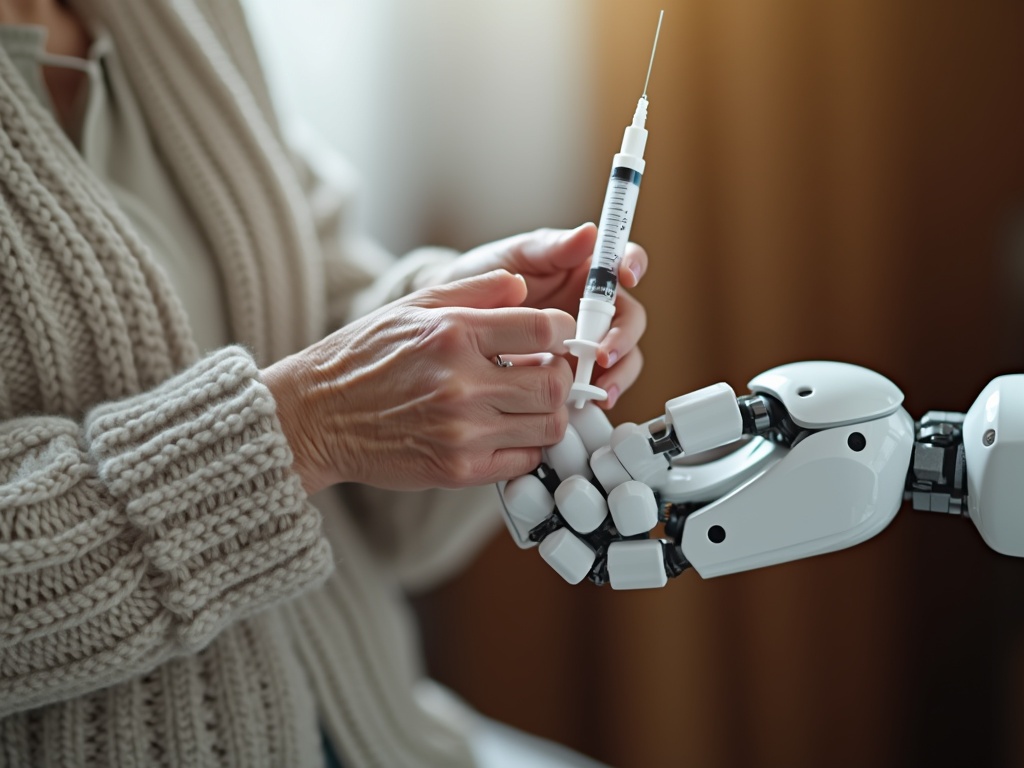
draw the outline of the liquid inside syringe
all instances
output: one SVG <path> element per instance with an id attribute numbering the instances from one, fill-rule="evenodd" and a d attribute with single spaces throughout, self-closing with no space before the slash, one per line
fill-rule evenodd
<path id="1" fill-rule="evenodd" d="M 618 282 L 617 275 L 618 267 L 625 253 L 639 192 L 642 173 L 634 168 L 620 166 L 613 169 L 605 199 L 598 234 L 597 247 L 593 256 L 583 297 L 614 302 Z"/>
<path id="2" fill-rule="evenodd" d="M 643 93 L 639 100 L 631 123 L 625 130 L 620 151 L 615 155 L 599 223 L 598 237 L 577 318 L 576 338 L 565 341 L 568 348 L 577 358 L 575 379 L 570 394 L 570 400 L 579 409 L 589 400 L 605 400 L 608 393 L 590 383 L 599 344 L 609 330 L 615 311 L 615 296 L 618 284 L 618 269 L 627 247 L 645 164 L 643 157 L 647 139 L 646 122 L 648 105 L 646 81 Z M 660 14 L 648 71 L 649 79 L 662 18 Z"/>

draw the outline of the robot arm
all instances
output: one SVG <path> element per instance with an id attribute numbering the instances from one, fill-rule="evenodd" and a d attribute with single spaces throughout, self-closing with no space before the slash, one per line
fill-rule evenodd
<path id="1" fill-rule="evenodd" d="M 538 546 L 542 558 L 571 584 L 588 579 L 618 589 L 659 588 L 691 566 L 704 578 L 757 568 L 845 548 L 874 537 L 889 524 L 907 497 L 917 509 L 969 514 L 992 549 L 1024 557 L 1024 515 L 1015 514 L 1024 482 L 1024 376 L 994 379 L 966 415 L 931 411 L 917 425 L 902 407 L 903 395 L 893 383 L 868 369 L 836 362 L 804 362 L 782 366 L 758 375 L 749 384 L 750 394 L 737 398 L 728 384 L 718 384 L 668 401 L 664 415 L 643 424 L 612 426 L 598 407 L 570 408 L 570 425 L 562 442 L 545 450 L 544 461 L 534 472 L 499 485 L 509 531 L 521 548 Z M 660 523 L 664 535 L 652 539 L 651 533 Z"/>

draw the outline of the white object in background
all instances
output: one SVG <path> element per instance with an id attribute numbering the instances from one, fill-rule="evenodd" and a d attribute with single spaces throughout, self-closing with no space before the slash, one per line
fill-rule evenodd
<path id="1" fill-rule="evenodd" d="M 536 545 L 529 537 L 529 532 L 554 512 L 555 500 L 538 478 L 533 475 L 525 475 L 504 483 L 499 483 L 498 488 L 503 504 L 504 517 L 508 528 L 518 546 L 525 549 Z"/>
<path id="2" fill-rule="evenodd" d="M 560 479 L 566 479 L 573 475 L 580 475 L 587 478 L 592 477 L 589 462 L 589 454 L 581 437 L 574 427 L 569 424 L 561 441 L 554 445 L 546 447 L 542 452 L 546 462 Z"/>
<path id="3" fill-rule="evenodd" d="M 743 424 L 734 390 L 728 384 L 718 383 L 667 401 L 665 406 L 666 422 L 672 426 L 675 440 L 685 455 L 692 455 L 736 441 L 742 436 Z"/>
<path id="4" fill-rule="evenodd" d="M 988 384 L 969 409 L 963 422 L 963 438 L 967 469 L 967 491 L 968 513 L 987 545 L 999 553 L 1020 557 L 1024 555 L 1024 427 L 1024 375 L 999 376 Z"/>
<path id="5" fill-rule="evenodd" d="M 582 221 L 588 219 L 588 166 L 595 150 L 592 120 L 596 104 L 587 19 L 595 13 L 589 0 L 490 0 L 486 3 L 468 3 L 463 0 L 376 0 L 369 2 L 310 0 L 243 0 L 283 122 L 299 117 L 348 157 L 368 184 L 362 185 L 357 213 L 369 231 L 393 253 L 404 253 L 428 240 L 439 221 L 455 222 L 447 231 L 450 245 L 464 248 L 535 227 L 538 221 Z M 517 139 L 497 152 L 494 137 L 507 131 Z M 452 153 L 436 151 L 439 146 L 457 148 L 459 162 L 451 162 Z M 351 119 L 353 106 L 375 119 Z M 537 184 L 537 168 L 545 169 L 544 183 Z"/>
<path id="6" fill-rule="evenodd" d="M 580 533 L 590 533 L 600 526 L 608 514 L 608 503 L 600 491 L 587 479 L 579 475 L 574 475 L 560 483 L 554 494 L 554 500 L 559 512 L 572 529 Z"/>
<path id="7" fill-rule="evenodd" d="M 663 560 L 661 541 L 654 539 L 640 541 L 617 541 L 609 546 L 607 554 L 609 578 L 612 588 L 617 590 L 655 588 L 664 587 L 668 581 Z"/>
<path id="8" fill-rule="evenodd" d="M 618 532 L 624 536 L 633 536 L 650 530 L 658 523 L 658 505 L 653 490 L 646 484 L 634 480 L 630 480 L 612 489 L 608 496 L 607 504 Z"/>
<path id="9" fill-rule="evenodd" d="M 574 535 L 568 529 L 562 528 L 547 536 L 541 543 L 538 549 L 542 558 L 570 584 L 578 584 L 587 576 L 595 561 L 596 555 L 585 543 Z"/>

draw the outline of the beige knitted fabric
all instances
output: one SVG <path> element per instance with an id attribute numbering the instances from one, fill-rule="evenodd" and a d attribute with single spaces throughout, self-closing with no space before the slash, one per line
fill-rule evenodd
<path id="1" fill-rule="evenodd" d="M 409 692 L 418 672 L 396 580 L 361 543 L 359 528 L 341 515 L 324 520 L 305 497 L 257 365 L 292 352 L 368 301 L 382 301 L 406 290 L 433 254 L 410 260 L 377 280 L 348 252 L 357 242 L 326 232 L 340 228 L 341 205 L 294 168 L 281 143 L 240 10 L 232 0 L 91 0 L 80 12 L 109 29 L 132 77 L 161 151 L 211 244 L 225 279 L 234 334 L 240 343 L 197 361 L 186 319 L 163 275 L 102 186 L 0 50 L 0 766 L 55 765 L 322 765 L 318 724 L 336 740 L 346 766 L 462 765 L 471 762 L 462 739 L 415 705 Z"/>

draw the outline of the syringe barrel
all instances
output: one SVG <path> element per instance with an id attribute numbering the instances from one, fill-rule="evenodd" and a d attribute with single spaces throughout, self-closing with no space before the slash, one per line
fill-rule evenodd
<path id="1" fill-rule="evenodd" d="M 645 160 L 634 155 L 620 153 L 615 156 L 600 219 L 597 242 L 585 288 L 583 298 L 596 299 L 614 304 L 618 282 L 617 271 L 628 242 L 637 202 Z"/>

